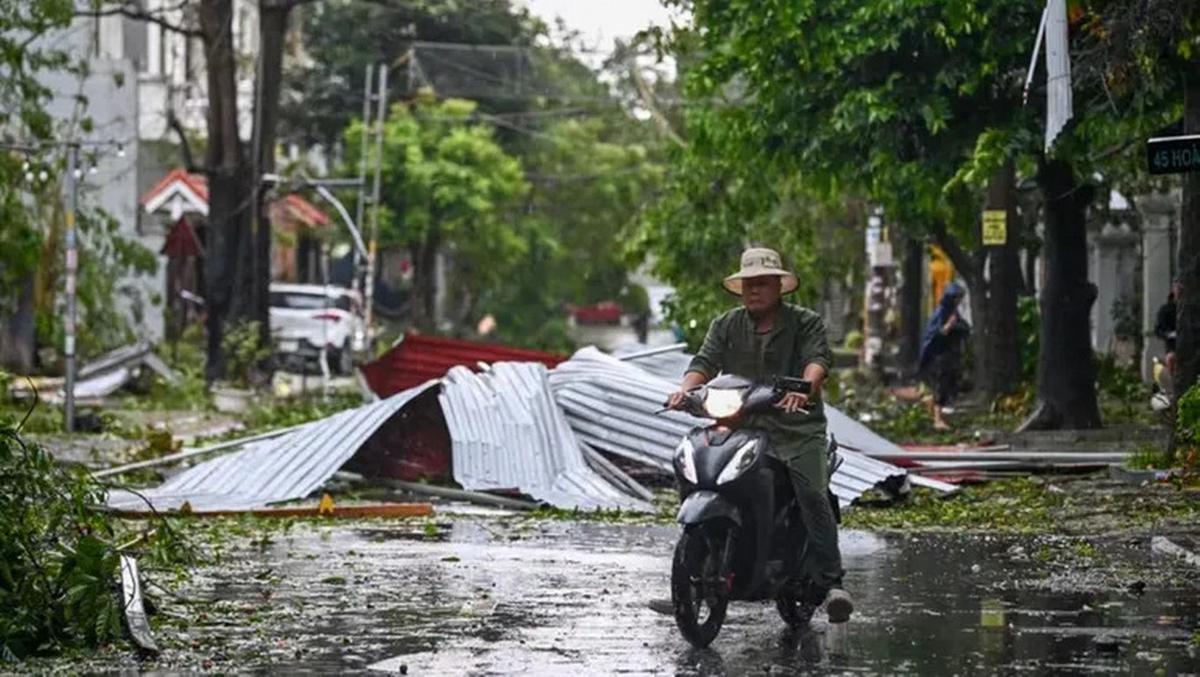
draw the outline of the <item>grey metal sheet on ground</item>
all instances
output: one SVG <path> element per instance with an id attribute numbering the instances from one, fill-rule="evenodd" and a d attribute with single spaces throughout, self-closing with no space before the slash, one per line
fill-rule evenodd
<path id="1" fill-rule="evenodd" d="M 545 367 L 535 363 L 496 363 L 485 373 L 477 374 L 458 366 L 446 375 L 439 398 L 453 445 L 453 469 L 455 480 L 465 488 L 472 490 L 497 490 L 514 489 L 557 507 L 590 510 L 598 508 L 652 512 L 652 505 L 621 491 L 588 467 L 578 440 L 551 394 Z"/>
<path id="2" fill-rule="evenodd" d="M 653 369 L 657 373 L 669 374 L 685 368 L 691 358 L 680 352 L 665 353 L 624 361 L 590 347 L 579 351 L 549 374 L 551 386 L 576 435 L 586 443 L 600 450 L 670 470 L 676 445 L 688 430 L 704 421 L 680 412 L 654 413 L 677 386 L 678 377 L 664 378 L 642 368 L 647 364 L 666 365 Z M 900 485 L 908 479 L 904 469 L 852 451 L 842 450 L 843 463 L 831 479 L 831 489 L 845 507 L 872 487 L 889 482 Z M 898 446 L 826 404 L 829 430 L 838 440 L 858 449 L 883 451 L 900 450 Z"/>
<path id="3" fill-rule="evenodd" d="M 239 451 L 201 463 L 171 478 L 161 486 L 139 492 L 141 496 L 120 489 L 110 492 L 107 503 L 114 508 L 130 510 L 150 510 L 147 501 L 157 510 L 178 509 L 185 501 L 195 510 L 235 510 L 255 508 L 283 501 L 304 498 L 319 488 L 343 465 L 347 462 L 377 429 L 415 397 L 434 385 L 430 382 L 380 401 L 318 420 L 284 436 L 251 444 Z"/>

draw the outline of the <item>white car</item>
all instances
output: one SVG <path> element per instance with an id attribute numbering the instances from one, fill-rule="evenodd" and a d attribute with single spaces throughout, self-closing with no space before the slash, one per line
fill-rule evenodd
<path id="1" fill-rule="evenodd" d="M 361 302 L 358 293 L 348 288 L 314 284 L 295 284 L 273 283 L 269 286 L 270 298 L 270 319 L 276 350 L 285 365 L 297 365 L 303 368 L 314 361 L 318 366 L 323 347 L 329 368 L 336 373 L 347 374 L 353 370 L 353 355 L 366 349 L 367 335 Z"/>

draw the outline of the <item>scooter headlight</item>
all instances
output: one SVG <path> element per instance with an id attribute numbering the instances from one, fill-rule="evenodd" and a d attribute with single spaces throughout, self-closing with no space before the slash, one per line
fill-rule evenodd
<path id="1" fill-rule="evenodd" d="M 685 480 L 693 484 L 698 482 L 694 456 L 695 450 L 693 445 L 688 439 L 684 439 L 677 448 L 675 460 L 677 469 Z"/>
<path id="2" fill-rule="evenodd" d="M 737 389 L 708 389 L 704 403 L 704 410 L 711 417 L 715 419 L 724 419 L 733 416 L 740 410 L 743 404 L 742 390 Z"/>
<path id="3" fill-rule="evenodd" d="M 751 440 L 742 446 L 727 463 L 716 481 L 719 485 L 735 480 L 754 464 L 758 454 L 758 440 Z"/>

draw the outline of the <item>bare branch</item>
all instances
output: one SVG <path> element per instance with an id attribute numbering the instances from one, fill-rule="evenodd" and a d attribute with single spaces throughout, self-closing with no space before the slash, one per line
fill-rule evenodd
<path id="1" fill-rule="evenodd" d="M 125 2 L 120 5 L 103 9 L 77 9 L 74 16 L 93 18 L 108 16 L 120 16 L 157 25 L 171 32 L 190 37 L 202 37 L 201 31 L 176 24 L 165 18 L 164 14 L 173 9 L 182 9 L 188 4 L 188 0 L 181 0 L 179 4 L 171 8 L 163 8 L 153 12 L 142 9 L 132 2 Z"/>
<path id="2" fill-rule="evenodd" d="M 199 174 L 206 174 L 208 170 L 206 167 L 201 167 L 195 164 L 188 139 L 181 123 L 172 108 L 168 108 L 167 115 L 167 120 L 168 126 L 178 135 L 180 142 L 180 147 L 185 169 L 188 173 Z"/>

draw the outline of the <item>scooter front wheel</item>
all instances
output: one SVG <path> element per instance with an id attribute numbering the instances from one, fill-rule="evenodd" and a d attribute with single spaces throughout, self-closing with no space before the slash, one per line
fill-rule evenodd
<path id="1" fill-rule="evenodd" d="M 717 637 L 725 618 L 728 602 L 728 592 L 721 577 L 721 550 L 696 528 L 682 533 L 676 545 L 673 561 L 671 580 L 672 600 L 677 627 L 688 642 L 698 648 L 705 648 Z"/>
<path id="2" fill-rule="evenodd" d="M 793 630 L 802 630 L 808 626 L 818 606 L 810 603 L 788 594 L 784 594 L 776 599 L 776 608 L 782 620 Z"/>

